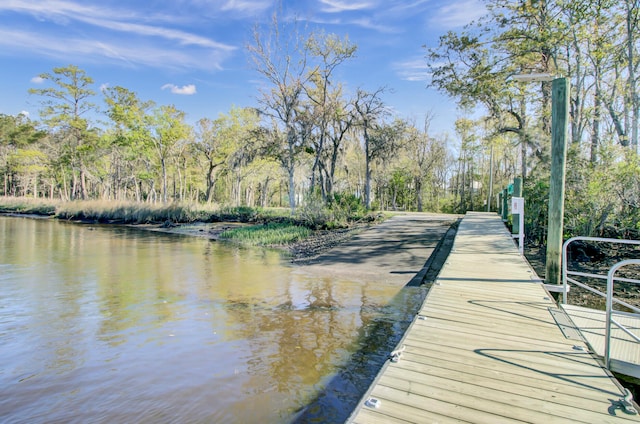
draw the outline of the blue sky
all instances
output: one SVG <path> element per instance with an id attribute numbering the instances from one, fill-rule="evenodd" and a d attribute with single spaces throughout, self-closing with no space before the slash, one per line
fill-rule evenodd
<path id="1" fill-rule="evenodd" d="M 351 93 L 360 87 L 371 91 L 385 85 L 392 90 L 383 98 L 400 116 L 421 122 L 428 111 L 435 113 L 432 130 L 453 133 L 453 123 L 458 114 L 454 102 L 427 87 L 428 77 L 426 72 L 423 45 L 435 45 L 440 35 L 460 27 L 483 14 L 482 0 L 292 0 L 84 0 L 0 0 L 0 113 L 14 115 L 25 111 L 34 119 L 38 118 L 39 98 L 28 94 L 29 88 L 43 87 L 37 76 L 59 66 L 76 65 L 94 79 L 96 92 L 103 86 L 122 86 L 136 92 L 141 99 L 154 101 L 158 104 L 172 104 L 186 112 L 188 121 L 192 123 L 203 117 L 214 118 L 235 106 L 255 106 L 260 76 L 251 66 L 245 47 L 250 41 L 255 23 L 267 23 L 274 11 L 281 3 L 285 16 L 293 16 L 310 27 L 345 36 L 358 46 L 356 57 L 340 68 L 337 77 Z M 95 103 L 102 106 L 100 97 Z"/>

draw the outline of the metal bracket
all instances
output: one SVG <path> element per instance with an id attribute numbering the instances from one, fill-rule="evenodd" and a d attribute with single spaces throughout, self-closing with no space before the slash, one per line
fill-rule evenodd
<path id="1" fill-rule="evenodd" d="M 633 396 L 631 392 L 627 389 L 625 387 L 624 391 L 625 395 L 621 398 L 620 397 L 619 401 L 625 413 L 632 415 L 636 415 L 639 413 L 638 412 L 635 408 L 633 402 Z"/>
<path id="2" fill-rule="evenodd" d="M 370 398 L 365 401 L 365 406 L 375 409 L 379 408 L 381 403 L 380 400 L 379 400 L 375 398 Z"/>
<path id="3" fill-rule="evenodd" d="M 556 292 L 560 293 L 564 292 L 564 289 L 562 285 L 552 284 L 543 284 L 547 291 L 552 292 Z M 571 289 L 571 288 L 569 285 L 567 288 L 567 293 L 569 293 Z"/>
<path id="4" fill-rule="evenodd" d="M 404 345 L 399 349 L 397 349 L 391 352 L 390 354 L 390 358 L 391 362 L 398 362 L 404 351 L 406 347 Z"/>

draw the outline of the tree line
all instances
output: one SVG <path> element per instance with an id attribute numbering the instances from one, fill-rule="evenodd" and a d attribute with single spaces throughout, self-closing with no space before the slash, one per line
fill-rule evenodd
<path id="1" fill-rule="evenodd" d="M 354 59 L 358 47 L 345 37 L 299 27 L 296 21 L 281 22 L 275 16 L 269 26 L 256 26 L 246 50 L 257 73 L 262 77 L 256 107 L 234 107 L 226 113 L 188 125 L 185 114 L 171 105 L 156 105 L 124 87 L 110 87 L 101 92 L 103 103 L 98 107 L 92 79 L 74 65 L 40 75 L 49 87 L 30 91 L 41 100 L 39 123 L 22 116 L 0 116 L 0 168 L 4 176 L 0 194 L 66 199 L 96 198 L 145 202 L 196 201 L 231 205 L 296 207 L 314 202 L 322 206 L 345 198 L 369 208 L 423 210 L 463 213 L 468 210 L 496 210 L 498 192 L 518 176 L 524 180 L 525 213 L 529 238 L 544 242 L 550 159 L 551 82 L 521 83 L 512 77 L 521 74 L 548 74 L 570 78 L 570 122 L 565 221 L 568 234 L 636 235 L 640 229 L 640 162 L 638 158 L 639 93 L 638 88 L 638 24 L 640 0 L 602 1 L 486 0 L 487 14 L 459 31 L 443 34 L 436 45 L 425 46 L 425 62 L 431 76 L 430 85 L 457 100 L 461 111 L 452 135 L 431 133 L 432 112 L 421 123 L 395 116 L 384 100 L 388 87 L 346 89 L 338 78 L 340 67 Z"/>
<path id="2" fill-rule="evenodd" d="M 479 172 L 488 172 L 494 160 L 503 160 L 494 153 L 506 142 L 518 148 L 516 155 L 508 158 L 511 173 L 524 179 L 525 209 L 530 237 L 544 242 L 548 192 L 551 120 L 551 78 L 566 77 L 570 80 L 570 124 L 568 142 L 565 213 L 566 235 L 606 235 L 639 237 L 640 171 L 638 156 L 638 129 L 640 118 L 640 96 L 638 83 L 640 18 L 640 0 L 587 0 L 575 1 L 553 0 L 485 0 L 487 14 L 460 31 L 443 34 L 438 43 L 425 47 L 428 68 L 432 76 L 431 85 L 456 99 L 462 109 L 482 109 L 485 116 L 474 126 L 460 126 L 462 145 L 457 173 L 460 209 L 475 208 L 478 202 L 471 194 Z M 523 83 L 515 76 L 529 74 L 546 75 L 546 81 Z"/>
<path id="3" fill-rule="evenodd" d="M 257 72 L 264 77 L 258 96 L 258 107 L 235 107 L 217 117 L 203 118 L 192 124 L 187 123 L 186 114 L 172 105 L 159 105 L 139 97 L 135 91 L 119 86 L 104 88 L 97 94 L 92 78 L 74 64 L 39 75 L 47 87 L 29 90 L 40 102 L 40 122 L 33 122 L 26 115 L 0 116 L 0 169 L 4 177 L 0 194 L 70 200 L 81 199 L 133 200 L 139 202 L 204 202 L 235 206 L 287 206 L 292 209 L 306 202 L 325 204 L 347 198 L 368 208 L 438 209 L 445 196 L 449 156 L 446 136 L 434 136 L 428 132 L 428 125 L 421 127 L 392 115 L 383 98 L 386 88 L 348 93 L 337 79 L 335 70 L 353 57 L 357 47 L 346 38 L 318 31 L 304 34 L 274 19 L 268 28 L 256 27 L 253 42 L 246 47 Z M 420 161 L 411 161 L 413 154 L 422 156 Z"/>

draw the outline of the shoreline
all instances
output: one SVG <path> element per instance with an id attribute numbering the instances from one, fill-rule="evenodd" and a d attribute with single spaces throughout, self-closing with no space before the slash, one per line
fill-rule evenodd
<path id="1" fill-rule="evenodd" d="M 178 223 L 168 222 L 164 223 L 130 224 L 115 221 L 111 222 L 97 222 L 92 219 L 60 219 L 51 214 L 24 213 L 14 212 L 0 212 L 1 216 L 35 219 L 53 219 L 83 225 L 111 225 L 122 226 L 147 231 L 181 235 L 204 238 L 209 240 L 233 243 L 233 241 L 220 238 L 220 234 L 227 230 L 244 226 L 257 225 L 252 223 L 233 221 L 227 221 L 211 222 L 197 221 L 189 223 Z M 366 229 L 379 223 L 372 222 L 354 224 L 347 228 L 328 230 L 314 230 L 311 236 L 293 243 L 282 245 L 267 245 L 261 247 L 276 249 L 288 254 L 290 262 L 304 264 L 315 259 L 332 248 L 348 240 Z"/>
<path id="2" fill-rule="evenodd" d="M 371 226 L 373 224 L 358 224 L 348 228 L 329 230 L 314 230 L 312 235 L 304 239 L 286 245 L 269 245 L 261 247 L 281 250 L 289 255 L 290 262 L 304 264 L 311 261 L 332 248 L 348 240 Z M 202 222 L 197 222 L 186 224 L 173 224 L 168 226 L 163 224 L 123 224 L 129 227 L 150 231 L 204 238 L 210 240 L 234 243 L 233 241 L 220 238 L 220 234 L 227 230 L 252 224 L 229 222 L 206 223 Z"/>

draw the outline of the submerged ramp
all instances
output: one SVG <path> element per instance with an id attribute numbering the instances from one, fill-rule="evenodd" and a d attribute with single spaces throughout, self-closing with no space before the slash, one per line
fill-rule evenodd
<path id="1" fill-rule="evenodd" d="M 640 422 L 640 416 L 626 413 L 623 400 L 623 389 L 587 350 L 583 342 L 566 338 L 549 311 L 557 307 L 525 260 L 519 254 L 510 235 L 497 215 L 486 213 L 468 213 L 460 224 L 452 250 L 418 315 L 399 344 L 398 361 L 389 360 L 348 421 L 354 423 L 442 423 L 457 422 L 480 423 L 615 423 Z"/>

